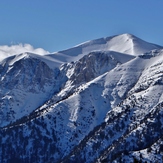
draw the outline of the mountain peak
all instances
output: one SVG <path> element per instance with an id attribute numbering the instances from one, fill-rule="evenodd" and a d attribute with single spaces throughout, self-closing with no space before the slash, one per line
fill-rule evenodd
<path id="1" fill-rule="evenodd" d="M 154 49 L 159 49 L 163 48 L 163 47 L 160 46 L 152 43 L 147 42 L 139 38 L 134 35 L 127 33 L 119 35 L 118 35 L 111 37 L 107 37 L 106 39 L 107 43 L 107 47 L 110 51 L 111 50 L 119 52 L 128 54 L 137 56 L 146 52 L 150 51 Z"/>
<path id="2" fill-rule="evenodd" d="M 135 38 L 136 36 L 130 33 L 125 33 L 118 35 L 121 36 L 121 35 L 124 36 L 131 38 Z"/>
<path id="3" fill-rule="evenodd" d="M 35 163 L 40 162 L 57 162 L 70 163 L 83 162 L 87 163 L 96 162 L 134 162 L 138 160 L 142 162 L 163 162 L 163 117 L 163 73 L 162 69 L 163 65 L 163 49 L 159 51 L 160 46 L 146 42 L 131 34 L 122 34 L 114 36 L 98 39 L 86 42 L 75 47 L 54 54 L 42 56 L 31 53 L 24 53 L 8 57 L 0 62 L 0 138 L 1 142 L 0 149 L 0 162 L 31 162 Z M 139 55 L 139 57 L 134 56 Z"/>
<path id="4" fill-rule="evenodd" d="M 122 37 L 131 39 L 136 38 L 138 38 L 134 35 L 129 33 L 123 33 L 123 34 L 112 36 L 115 37 Z"/>
<path id="5" fill-rule="evenodd" d="M 79 59 L 85 55 L 88 54 L 93 51 L 113 51 L 121 53 L 130 54 L 128 55 L 138 56 L 142 54 L 150 51 L 156 49 L 162 49 L 163 47 L 152 43 L 147 42 L 139 38 L 134 35 L 128 33 L 124 33 L 124 34 L 117 35 L 93 40 L 87 41 L 83 43 L 77 45 L 72 48 L 55 53 L 52 55 L 54 58 L 60 56 L 64 56 L 64 61 L 68 61 L 67 62 L 71 61 L 75 61 Z"/>

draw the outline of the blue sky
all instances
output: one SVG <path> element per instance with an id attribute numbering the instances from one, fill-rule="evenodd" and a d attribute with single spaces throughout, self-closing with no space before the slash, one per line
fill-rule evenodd
<path id="1" fill-rule="evenodd" d="M 163 27 L 163 0 L 45 0 L 27 0 L 29 1 L 21 0 L 0 0 L 0 45 L 7 45 L 23 43 L 28 43 L 32 45 L 36 48 L 40 47 L 52 52 L 69 48 L 85 41 L 108 36 L 125 33 L 131 33 L 147 41 L 162 45 L 163 45 L 163 33 L 162 35 Z"/>

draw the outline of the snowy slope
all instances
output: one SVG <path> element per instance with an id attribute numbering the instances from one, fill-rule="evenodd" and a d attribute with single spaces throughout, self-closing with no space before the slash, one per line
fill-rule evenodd
<path id="1" fill-rule="evenodd" d="M 107 107 L 108 111 L 106 118 L 104 123 L 97 127 L 89 134 L 81 142 L 78 146 L 76 146 L 69 156 L 64 158 L 62 162 L 95 162 L 95 160 L 98 162 L 110 162 L 123 160 L 125 163 L 125 155 L 123 158 L 123 154 L 129 152 L 133 152 L 128 159 L 131 163 L 133 160 L 133 154 L 139 160 L 144 158 L 149 161 L 153 154 L 149 152 L 148 156 L 146 152 L 143 156 L 143 150 L 140 159 L 140 155 L 134 153 L 134 151 L 138 151 L 145 148 L 149 148 L 152 144 L 157 143 L 157 150 L 161 152 L 161 150 L 158 146 L 157 140 L 162 138 L 163 129 L 161 126 L 163 125 L 162 116 L 162 100 L 163 93 L 162 78 L 159 78 L 163 75 L 161 70 L 163 61 L 162 56 L 163 56 L 163 52 L 159 50 L 159 56 L 153 56 L 153 51 L 149 54 L 147 59 L 146 56 L 138 57 L 124 64 L 117 67 L 106 74 L 101 76 L 90 83 L 97 85 L 101 85 L 98 87 L 103 87 L 101 95 L 104 98 L 103 102 L 97 98 L 99 104 L 98 109 L 102 114 L 102 109 Z M 159 156 L 153 156 L 152 160 L 162 162 L 162 158 Z M 106 103 L 104 101 L 107 101 L 107 106 L 102 106 Z M 151 58 L 148 57 L 151 55 Z M 99 113 L 99 117 L 101 117 Z"/>
<path id="2" fill-rule="evenodd" d="M 94 40 L 88 41 L 84 43 L 77 45 L 74 47 L 63 51 L 55 52 L 52 56 L 55 58 L 70 62 L 73 61 L 75 61 L 79 59 L 86 54 L 90 53 L 92 51 L 97 51 L 95 50 L 102 51 L 114 51 L 118 52 L 132 55 L 137 56 L 144 53 L 154 49 L 160 49 L 163 47 L 161 46 L 146 42 L 139 38 L 133 35 L 129 34 L 121 34 L 123 35 L 118 35 L 110 37 L 102 38 Z"/>
<path id="3" fill-rule="evenodd" d="M 163 158 L 162 147 L 163 121 L 162 117 L 163 95 L 163 51 L 160 46 L 148 43 L 134 36 L 127 34 L 105 38 L 87 42 L 68 50 L 53 54 L 44 56 L 29 53 L 25 53 L 7 58 L 0 63 L 0 118 L 1 122 L 0 139 L 1 143 L 0 148 L 0 158 L 1 162 L 19 162 L 23 163 L 28 162 L 60 162 L 69 163 L 84 162 L 88 163 L 95 162 L 133 162 L 137 160 L 150 162 L 150 160 L 161 163 Z"/>
<path id="4" fill-rule="evenodd" d="M 50 59 L 46 56 L 42 56 L 34 54 L 28 53 L 23 53 L 23 54 L 12 56 L 1 61 L 0 64 L 0 86 L 1 84 L 0 93 L 0 105 L 1 109 L 0 124 L 2 126 L 6 125 L 6 123 L 9 123 L 18 119 L 25 115 L 27 115 L 48 100 L 54 93 L 58 91 L 61 84 L 62 80 L 59 76 L 59 70 L 58 66 L 61 64 L 59 61 Z M 61 79 L 58 83 L 57 78 Z"/>

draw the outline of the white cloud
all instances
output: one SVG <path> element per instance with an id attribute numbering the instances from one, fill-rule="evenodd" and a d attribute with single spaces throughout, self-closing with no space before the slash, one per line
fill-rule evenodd
<path id="1" fill-rule="evenodd" d="M 40 55 L 44 55 L 49 53 L 50 52 L 43 50 L 45 49 L 40 48 L 36 48 L 36 50 L 32 45 L 28 44 L 19 44 L 17 45 L 10 45 L 12 46 L 4 45 L 0 46 L 0 60 L 4 59 L 5 58 L 16 54 L 20 54 L 26 52 L 35 53 Z"/>

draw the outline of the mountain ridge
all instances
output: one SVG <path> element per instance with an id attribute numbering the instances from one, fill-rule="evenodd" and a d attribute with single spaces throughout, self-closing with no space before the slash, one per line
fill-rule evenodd
<path id="1" fill-rule="evenodd" d="M 30 53 L 24 53 L 7 58 L 0 62 L 0 120 L 1 124 L 0 133 L 0 161 L 6 163 L 19 162 L 23 163 L 30 162 L 61 162 L 68 163 L 83 162 L 87 163 L 96 162 L 125 162 L 127 163 L 136 161 L 148 162 L 152 161 L 161 163 L 163 156 L 162 147 L 163 141 L 162 137 L 163 129 L 162 109 L 163 95 L 163 48 L 159 46 L 147 43 L 130 34 L 124 34 L 103 39 L 85 43 L 74 48 L 48 55 L 42 56 Z M 132 49 L 134 40 L 136 40 L 134 54 Z M 127 50 L 132 54 L 121 53 Z M 102 40 L 110 40 L 105 42 Z M 82 49 L 85 45 L 86 49 Z M 71 51 L 72 55 L 68 55 Z"/>
<path id="2" fill-rule="evenodd" d="M 116 35 L 114 36 L 97 39 L 90 41 L 85 42 L 75 46 L 72 48 L 63 51 L 55 52 L 69 55 L 78 55 L 82 53 L 88 53 L 94 50 L 98 50 L 102 49 L 115 51 L 117 52 L 126 53 L 132 55 L 139 55 L 143 53 L 154 49 L 159 49 L 163 47 L 161 46 L 143 41 L 143 40 L 131 34 L 125 33 L 126 34 Z M 140 50 L 136 50 L 134 53 L 130 48 L 132 49 L 135 45 L 131 45 L 137 43 L 140 49 Z M 94 45 L 96 45 L 98 46 L 96 47 L 90 47 Z M 125 43 L 127 42 L 131 42 L 129 44 Z M 143 50 L 144 44 L 146 46 Z M 101 47 L 99 46 L 98 45 L 102 45 Z M 124 49 L 123 50 L 124 45 L 125 47 Z M 143 45 L 142 47 L 141 43 Z M 128 47 L 125 46 L 130 46 Z M 151 46 L 153 47 L 150 47 Z"/>

